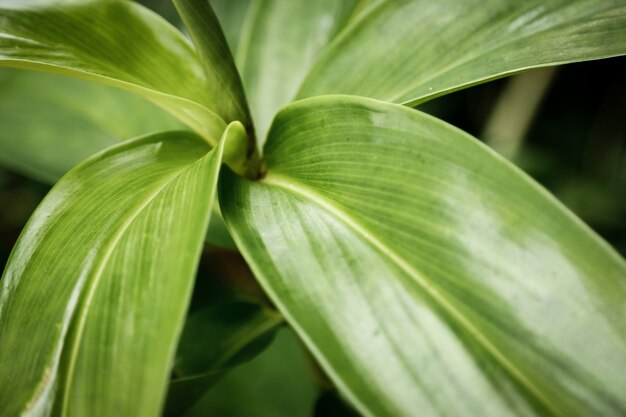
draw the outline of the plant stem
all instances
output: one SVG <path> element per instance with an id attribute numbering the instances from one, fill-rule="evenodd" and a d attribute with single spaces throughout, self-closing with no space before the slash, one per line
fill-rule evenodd
<path id="1" fill-rule="evenodd" d="M 556 72 L 556 66 L 523 73 L 511 78 L 498 99 L 484 130 L 482 136 L 488 145 L 508 159 L 514 159 L 517 154 L 530 127 L 544 96 L 548 90 Z"/>

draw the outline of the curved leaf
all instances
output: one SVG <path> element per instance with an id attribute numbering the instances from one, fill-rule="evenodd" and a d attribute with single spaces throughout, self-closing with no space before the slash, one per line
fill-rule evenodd
<path id="1" fill-rule="evenodd" d="M 177 129 L 184 129 L 184 125 L 157 107 L 138 97 L 120 90 L 77 79 L 50 74 L 4 68 L 0 73 L 0 165 L 47 184 L 53 184 L 71 168 L 91 155 L 124 140 L 148 133 Z M 236 250 L 216 206 L 205 241 L 214 246 Z"/>
<path id="2" fill-rule="evenodd" d="M 301 101 L 281 110 L 271 129 L 266 150 L 267 176 L 257 182 L 226 176 L 220 185 L 220 205 L 236 242 L 270 296 L 342 390 L 364 415 L 423 416 L 620 416 L 626 413 L 626 347 L 626 325 L 622 319 L 626 301 L 626 263 L 603 241 L 532 180 L 476 140 L 441 121 L 408 108 L 361 98 L 331 96 Z"/>
<path id="3" fill-rule="evenodd" d="M 239 417 L 300 417 L 311 416 L 317 391 L 310 367 L 301 345 L 293 333 L 286 327 L 279 331 L 271 345 L 255 359 L 233 370 L 217 383 L 185 417 L 201 417 L 216 416 Z"/>
<path id="4" fill-rule="evenodd" d="M 71 168 L 91 155 L 127 139 L 148 133 L 185 128 L 182 124 L 157 107 L 143 99 L 119 90 L 89 82 L 56 75 L 28 71 L 3 69 L 0 73 L 0 161 L 2 165 L 46 183 L 54 183 Z"/>
<path id="5" fill-rule="evenodd" d="M 176 7 L 189 31 L 201 59 L 208 82 L 208 86 L 212 88 L 211 95 L 220 98 L 218 103 L 220 112 L 228 121 L 237 120 L 249 127 L 251 123 L 242 84 L 226 40 L 216 16 L 211 7 L 208 0 L 173 0 Z"/>
<path id="6" fill-rule="evenodd" d="M 210 3 L 218 19 L 223 30 L 231 51 L 235 52 L 238 44 L 244 22 L 248 12 L 252 0 L 210 0 Z"/>
<path id="7" fill-rule="evenodd" d="M 210 387 L 232 368 L 250 360 L 264 350 L 272 340 L 279 325 L 283 323 L 282 317 L 266 308 L 251 302 L 228 300 L 205 307 L 190 314 L 187 319 L 178 345 L 174 367 L 174 378 L 169 384 L 165 415 L 170 416 L 177 416 L 194 405 Z"/>
<path id="8" fill-rule="evenodd" d="M 213 144 L 217 143 L 226 125 L 223 119 L 227 114 L 220 113 L 221 96 L 219 86 L 210 85 L 194 51 L 182 34 L 160 17 L 139 5 L 130 1 L 108 0 L 0 0 L 0 65 L 39 70 L 80 77 L 121 88 L 148 98 L 182 120 Z"/>
<path id="9" fill-rule="evenodd" d="M 235 53 L 237 65 L 240 70 L 255 123 L 255 127 L 259 145 L 264 143 L 266 134 L 273 117 L 280 108 L 292 101 L 299 87 L 318 54 L 342 26 L 358 0 L 318 0 L 314 1 L 304 0 L 283 1 L 279 0 L 256 0 L 250 2 L 241 31 Z M 241 1 L 231 1 L 231 13 L 241 16 Z"/>
<path id="10" fill-rule="evenodd" d="M 0 415 L 46 416 L 54 405 L 56 415 L 71 416 L 155 416 L 159 414 L 177 339 L 186 311 L 197 263 L 213 200 L 223 149 L 223 145 L 208 153 L 208 146 L 190 133 L 172 132 L 132 140 L 96 155 L 72 170 L 56 185 L 31 218 L 14 249 L 4 273 L 0 300 Z"/>
<path id="11" fill-rule="evenodd" d="M 318 59 L 299 92 L 298 97 L 303 98 L 316 95 L 345 93 L 371 97 L 413 106 L 437 96 L 529 68 L 609 57 L 626 54 L 626 4 L 621 0 L 535 0 L 525 1 L 503 0 L 446 0 L 440 1 L 414 0 L 388 1 L 382 1 L 337 38 Z"/>

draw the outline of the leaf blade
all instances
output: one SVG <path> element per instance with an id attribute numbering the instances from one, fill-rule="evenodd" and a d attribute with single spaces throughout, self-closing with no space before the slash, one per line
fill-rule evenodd
<path id="1" fill-rule="evenodd" d="M 623 55 L 626 51 L 624 39 L 625 16 L 623 3 L 617 0 L 593 1 L 512 2 L 507 0 L 495 0 L 488 3 L 448 1 L 435 3 L 417 0 L 399 2 L 381 1 L 366 15 L 347 30 L 324 52 L 301 87 L 298 97 L 303 98 L 323 94 L 356 94 L 413 106 L 438 96 L 477 84 L 532 68 Z"/>
<path id="2" fill-rule="evenodd" d="M 233 417 L 245 417 L 253 415 L 257 417 L 285 417 L 310 415 L 314 406 L 315 397 L 318 394 L 308 361 L 297 338 L 289 328 L 280 329 L 271 345 L 255 359 L 233 370 L 220 381 L 184 416 L 195 417 L 218 415 Z"/>
<path id="3" fill-rule="evenodd" d="M 626 384 L 623 371 L 605 358 L 622 356 L 626 351 L 626 328 L 615 320 L 626 299 L 626 264 L 613 250 L 530 179 L 464 133 L 413 110 L 362 98 L 330 96 L 295 103 L 281 112 L 274 123 L 266 150 L 268 174 L 259 184 L 228 177 L 220 186 L 221 207 L 237 244 L 277 306 L 296 329 L 339 387 L 365 415 L 413 415 L 417 408 L 425 416 L 452 416 L 467 413 L 489 416 L 621 414 L 626 406 L 618 394 Z M 596 341 L 593 347 L 586 344 L 589 336 Z"/>
<path id="4" fill-rule="evenodd" d="M 251 128 L 251 122 L 242 83 L 236 68 L 225 37 L 214 12 L 208 0 L 174 0 L 175 5 L 190 32 L 194 44 L 199 53 L 208 82 L 209 86 L 215 89 L 211 94 L 216 97 L 221 97 L 219 104 L 219 110 L 226 120 L 231 121 L 236 120 Z"/>
<path id="5" fill-rule="evenodd" d="M 71 168 L 93 154 L 130 138 L 159 131 L 184 129 L 184 125 L 157 107 L 143 99 L 121 91 L 92 83 L 56 75 L 29 71 L 4 69 L 0 74 L 0 159 L 1 163 L 5 166 L 43 182 L 53 184 Z"/>
<path id="6" fill-rule="evenodd" d="M 59 182 L 37 210 L 14 249 L 3 276 L 0 309 L 0 332 L 4 341 L 0 347 L 2 411 L 8 415 L 47 415 L 52 407 L 62 415 L 109 415 L 112 410 L 124 410 L 134 415 L 158 415 L 166 385 L 171 358 L 184 316 L 199 253 L 208 221 L 223 150 L 222 146 L 212 151 L 195 136 L 185 132 L 174 132 L 137 139 L 100 153 L 71 171 Z M 115 361 L 125 361 L 127 368 L 114 367 Z M 164 256 L 162 251 L 168 249 L 178 256 Z M 24 343 L 23 334 L 30 335 L 29 343 Z M 55 385 L 60 387 L 55 401 Z M 168 302 L 153 304 L 152 299 Z M 68 250 L 73 256 L 62 256 Z M 26 360 L 15 361 L 16 355 Z"/>
<path id="7" fill-rule="evenodd" d="M 234 53 L 254 118 L 257 137 L 260 146 L 264 143 L 271 121 L 278 110 L 293 100 L 300 84 L 316 58 L 323 48 L 335 35 L 343 25 L 358 2 L 354 0 L 340 2 L 329 0 L 311 2 L 302 0 L 286 2 L 271 0 L 250 2 L 247 8 L 238 39 L 238 43 Z M 242 13 L 240 9 L 244 6 L 238 2 L 229 2 L 228 7 L 222 6 L 222 15 L 235 20 L 231 24 L 239 23 Z"/>
<path id="8" fill-rule="evenodd" d="M 218 98 L 208 93 L 210 89 L 194 51 L 181 34 L 164 20 L 136 3 L 123 1 L 67 1 L 60 3 L 50 0 L 43 1 L 39 0 L 22 1 L 4 0 L 0 5 L 0 65 L 44 71 L 84 78 L 120 88 L 144 96 L 175 115 L 215 145 L 218 141 L 225 126 L 223 118 L 219 114 Z"/>
<path id="9" fill-rule="evenodd" d="M 175 377 L 170 381 L 165 411 L 165 416 L 178 416 L 193 406 L 213 385 L 234 368 L 250 360 L 261 353 L 272 341 L 278 329 L 283 323 L 282 316 L 258 304 L 236 300 L 228 300 L 214 303 L 206 307 L 191 313 L 186 321 L 178 346 L 174 369 Z"/>

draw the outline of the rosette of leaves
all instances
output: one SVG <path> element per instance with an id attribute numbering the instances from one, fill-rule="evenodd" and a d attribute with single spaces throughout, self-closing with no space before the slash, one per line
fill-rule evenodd
<path id="1" fill-rule="evenodd" d="M 626 54 L 626 4 L 621 0 L 440 0 L 258 0 L 236 1 L 174 0 L 188 36 L 136 2 L 117 0 L 0 0 L 0 65 L 34 72 L 2 72 L 0 161 L 14 169 L 56 183 L 27 224 L 3 273 L 0 300 L 0 415 L 5 416 L 157 416 L 181 381 L 169 383 L 172 371 L 197 372 L 206 387 L 285 318 L 345 398 L 364 416 L 626 416 L 626 264 L 623 258 L 532 179 L 466 133 L 411 107 L 450 92 L 536 67 Z M 203 242 L 225 228 L 237 247 L 280 314 L 261 307 L 217 308 L 188 319 L 189 332 L 182 332 Z M 187 333 L 201 333 L 201 345 L 184 342 Z"/>

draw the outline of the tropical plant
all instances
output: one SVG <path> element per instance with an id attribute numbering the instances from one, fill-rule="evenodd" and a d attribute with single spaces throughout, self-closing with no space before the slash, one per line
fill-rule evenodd
<path id="1" fill-rule="evenodd" d="M 626 54 L 626 3 L 622 0 L 343 0 L 196 0 L 174 0 L 190 39 L 153 12 L 133 2 L 118 0 L 0 0 L 0 65 L 56 73 L 3 72 L 1 162 L 46 181 L 58 181 L 24 228 L 4 271 L 0 299 L 0 416 L 158 416 L 167 400 L 166 413 L 179 414 L 226 370 L 262 349 L 284 316 L 345 398 L 364 416 L 626 416 L 626 264 L 623 258 L 532 179 L 468 134 L 411 107 L 450 92 L 536 67 Z M 210 243 L 237 246 L 278 311 L 249 302 L 219 302 L 186 316 L 205 234 Z M 32 114 L 44 114 L 45 126 L 29 124 Z M 59 73 L 108 86 L 61 78 Z"/>

